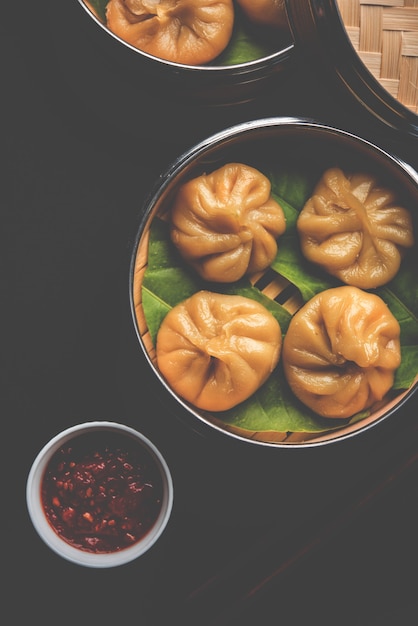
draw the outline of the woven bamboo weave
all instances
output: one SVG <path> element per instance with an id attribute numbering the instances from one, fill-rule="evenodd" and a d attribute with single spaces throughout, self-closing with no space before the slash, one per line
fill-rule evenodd
<path id="1" fill-rule="evenodd" d="M 418 0 L 381 0 L 377 2 L 370 0 L 336 0 L 348 36 L 359 57 L 370 72 L 391 95 L 414 113 L 418 113 Z"/>

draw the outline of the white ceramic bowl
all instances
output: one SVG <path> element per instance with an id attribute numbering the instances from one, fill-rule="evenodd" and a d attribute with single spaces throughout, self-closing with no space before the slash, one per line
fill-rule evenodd
<path id="1" fill-rule="evenodd" d="M 33 524 L 39 535 L 49 548 L 65 559 L 79 565 L 95 568 L 107 568 L 123 565 L 144 555 L 158 540 L 167 526 L 171 514 L 173 503 L 173 483 L 169 468 L 161 453 L 149 439 L 139 432 L 125 425 L 106 421 L 93 421 L 71 427 L 54 436 L 42 449 L 33 462 L 27 481 L 26 495 L 28 511 Z M 54 529 L 48 520 L 42 501 L 42 485 L 49 464 L 55 453 L 63 446 L 75 438 L 88 435 L 92 438 L 93 446 L 96 441 L 95 436 L 101 437 L 105 433 L 111 447 L 113 435 L 117 436 L 119 444 L 123 446 L 123 437 L 129 442 L 137 444 L 141 455 L 145 454 L 149 461 L 149 466 L 157 470 L 157 474 L 161 479 L 161 491 L 160 510 L 153 524 L 143 537 L 131 545 L 113 552 L 107 552 L 95 553 L 72 545 L 62 538 Z"/>

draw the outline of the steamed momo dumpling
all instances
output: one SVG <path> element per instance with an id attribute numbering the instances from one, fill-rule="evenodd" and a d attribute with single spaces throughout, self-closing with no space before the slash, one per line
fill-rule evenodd
<path id="1" fill-rule="evenodd" d="M 380 297 L 352 286 L 342 286 L 321 292 L 308 301 L 292 318 L 283 343 L 282 361 L 286 378 L 294 394 L 306 405 L 319 415 L 329 418 L 347 418 L 367 408 L 384 397 L 393 385 L 394 373 L 401 363 L 399 323 Z"/>
<path id="2" fill-rule="evenodd" d="M 285 0 L 237 0 L 238 5 L 250 21 L 265 26 L 283 29 L 288 26 L 287 16 L 285 4 Z"/>
<path id="3" fill-rule="evenodd" d="M 213 60 L 225 49 L 231 38 L 234 21 L 234 8 L 232 0 L 109 0 L 106 12 L 107 25 L 112 32 L 133 46 L 151 55 L 173 62 L 192 65 L 201 65 Z"/>
<path id="4" fill-rule="evenodd" d="M 187 182 L 180 187 L 174 202 L 171 213 L 171 239 L 183 257 L 205 280 L 224 283 L 238 280 L 246 274 L 251 274 L 266 269 L 277 254 L 277 237 L 285 231 L 286 224 L 283 210 L 271 195 L 271 185 L 269 179 L 255 168 L 239 163 L 229 163 L 209 174 L 203 174 Z"/>
<path id="5" fill-rule="evenodd" d="M 297 225 L 302 251 L 305 257 L 345 283 L 365 289 L 372 289 L 385 284 L 395 277 L 399 269 L 405 250 L 414 244 L 412 220 L 408 210 L 398 205 L 392 191 L 377 186 L 375 179 L 365 174 L 345 175 L 338 167 L 326 171 L 298 217 Z"/>
<path id="6" fill-rule="evenodd" d="M 279 360 L 282 336 L 279 323 L 265 307 L 252 299 L 235 295 L 225 295 L 201 290 L 171 309 L 164 319 L 157 334 L 156 348 L 157 364 L 160 371 L 174 391 L 185 400 L 203 410 L 214 411 L 228 410 L 248 398 L 266 381 Z"/>

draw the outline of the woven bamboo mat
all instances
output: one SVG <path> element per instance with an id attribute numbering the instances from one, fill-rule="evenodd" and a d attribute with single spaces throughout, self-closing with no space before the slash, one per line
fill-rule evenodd
<path id="1" fill-rule="evenodd" d="M 370 0 L 337 0 L 337 4 L 350 41 L 364 64 L 371 73 L 391 95 L 414 113 L 418 113 L 418 0 L 381 0 L 377 2 Z"/>

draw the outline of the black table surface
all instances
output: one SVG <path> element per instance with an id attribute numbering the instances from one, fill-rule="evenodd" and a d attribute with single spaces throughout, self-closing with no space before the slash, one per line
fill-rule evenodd
<path id="1" fill-rule="evenodd" d="M 5 316 L 1 351 L 2 365 L 3 551 L 3 612 L 11 625 L 30 619 L 45 624 L 100 624 L 129 623 L 150 626 L 173 622 L 184 625 L 303 624 L 310 620 L 323 624 L 416 624 L 418 539 L 417 394 L 403 406 L 395 421 L 370 431 L 361 443 L 318 454 L 263 455 L 231 444 L 219 445 L 189 429 L 161 405 L 138 345 L 130 311 L 128 274 L 142 203 L 151 186 L 177 156 L 210 134 L 238 122 L 275 115 L 309 117 L 362 135 L 418 167 L 417 142 L 386 128 L 331 81 L 309 71 L 301 58 L 260 101 L 216 109 L 156 100 L 142 89 L 140 76 L 131 81 L 94 55 L 86 44 L 86 17 L 75 0 L 64 3 L 49 2 L 12 8 L 1 30 L 2 133 L 1 198 L 2 307 Z M 142 560 L 111 570 L 92 570 L 74 565 L 56 556 L 39 539 L 28 518 L 25 499 L 26 476 L 39 449 L 57 432 L 76 423 L 92 420 L 121 421 L 147 434 L 165 455 L 173 474 L 175 497 L 172 519 L 160 542 Z"/>

